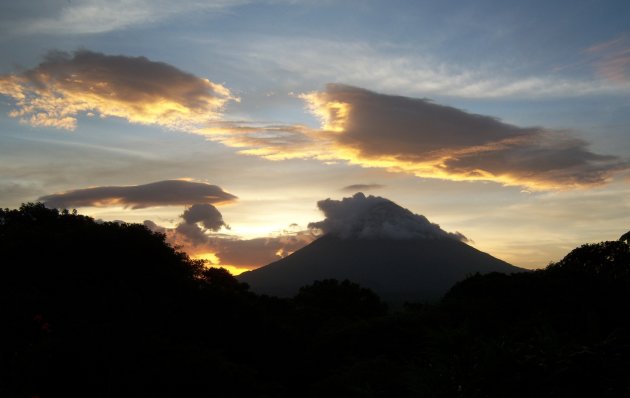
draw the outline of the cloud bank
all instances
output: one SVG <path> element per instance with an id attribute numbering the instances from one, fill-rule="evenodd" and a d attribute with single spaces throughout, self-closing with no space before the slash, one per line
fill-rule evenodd
<path id="1" fill-rule="evenodd" d="M 407 172 L 423 177 L 457 180 L 485 180 L 537 189 L 572 188 L 602 184 L 616 171 L 629 168 L 630 164 L 615 157 L 597 154 L 589 150 L 587 142 L 570 136 L 568 132 L 550 130 L 537 127 L 518 127 L 488 116 L 472 114 L 459 109 L 434 103 L 429 100 L 381 94 L 355 87 L 338 84 L 329 84 L 324 91 L 307 94 L 302 96 L 311 112 L 320 118 L 323 130 L 331 141 L 329 151 L 339 158 L 368 167 L 382 167 L 392 171 Z"/>
<path id="2" fill-rule="evenodd" d="M 182 180 L 166 180 L 147 184 L 132 186 L 109 186 L 80 189 L 44 196 L 38 199 L 48 207 L 63 208 L 95 206 L 95 207 L 122 206 L 137 209 L 157 206 L 188 205 L 192 203 L 219 204 L 235 201 L 237 197 L 224 191 L 219 186 Z M 202 217 L 201 221 L 211 226 L 216 226 L 217 220 L 210 220 L 211 211 L 204 208 L 196 208 L 187 216 L 193 219 Z M 202 216 L 209 217 L 204 220 Z"/>
<path id="3" fill-rule="evenodd" d="M 50 52 L 37 67 L 17 74 L 0 75 L 0 93 L 10 97 L 15 101 L 16 108 L 10 115 L 34 126 L 47 126 L 71 130 L 76 129 L 78 115 L 125 118 L 131 123 L 160 125 L 169 128 L 186 130 L 218 118 L 225 104 L 231 100 L 236 100 L 226 87 L 182 71 L 168 64 L 152 61 L 144 57 L 114 56 L 80 49 L 71 54 L 64 52 Z"/>
<path id="4" fill-rule="evenodd" d="M 371 195 L 367 197 L 360 192 L 351 197 L 340 200 L 327 199 L 317 202 L 318 208 L 325 214 L 325 220 L 308 224 L 309 228 L 321 230 L 325 234 L 336 236 L 345 239 L 435 239 L 448 238 L 463 241 L 467 241 L 466 237 L 460 233 L 449 233 L 443 230 L 436 224 L 429 222 L 427 218 L 421 215 L 415 214 L 387 199 Z"/>
<path id="5" fill-rule="evenodd" d="M 222 120 L 222 111 L 226 103 L 235 99 L 226 87 L 182 71 L 172 66 L 139 57 L 113 56 L 83 50 L 72 53 L 51 52 L 38 67 L 16 74 L 0 76 L 0 93 L 13 98 L 16 108 L 11 115 L 33 125 L 75 129 L 79 114 L 122 117 L 133 123 L 152 124 L 193 133 L 238 149 L 240 153 L 274 160 L 309 158 L 329 162 L 344 161 L 366 167 L 377 167 L 427 178 L 435 178 L 459 181 L 481 180 L 522 187 L 533 190 L 553 190 L 595 186 L 608 182 L 614 173 L 630 168 L 630 161 L 593 152 L 587 142 L 571 136 L 570 132 L 534 127 L 519 127 L 489 116 L 475 114 L 422 99 L 382 94 L 356 87 L 340 84 L 329 84 L 325 90 L 301 95 L 307 109 L 322 121 L 319 130 L 305 126 Z M 600 45 L 604 50 L 618 44 Z M 592 52 L 605 51 L 597 47 Z M 618 70 L 614 76 L 623 77 Z"/>

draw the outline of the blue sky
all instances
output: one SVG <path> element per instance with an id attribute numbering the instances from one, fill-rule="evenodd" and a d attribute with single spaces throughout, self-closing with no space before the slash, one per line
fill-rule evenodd
<path id="1" fill-rule="evenodd" d="M 239 198 L 217 206 L 231 230 L 199 230 L 214 243 L 194 245 L 173 231 L 170 236 L 194 254 L 207 255 L 227 266 L 235 262 L 221 254 L 218 234 L 240 242 L 257 254 L 251 240 L 265 237 L 275 250 L 291 236 L 294 248 L 308 240 L 299 234 L 309 222 L 322 219 L 316 201 L 352 195 L 341 188 L 354 184 L 376 185 L 367 193 L 387 197 L 449 230 L 463 232 L 479 248 L 520 266 L 544 266 L 580 243 L 616 238 L 629 228 L 630 78 L 630 4 L 625 1 L 283 1 L 58 1 L 3 2 L 0 8 L 0 74 L 5 85 L 0 96 L 0 206 L 12 207 L 47 195 L 92 187 L 137 186 L 157 181 L 182 179 L 216 185 Z M 164 228 L 176 229 L 184 208 L 181 204 L 134 209 L 106 201 L 79 208 L 83 212 L 105 220 L 152 221 Z M 101 92 L 91 97 L 80 97 L 92 73 L 54 92 L 51 80 L 36 80 L 47 88 L 32 89 L 36 73 L 73 70 L 79 62 L 76 51 L 83 51 L 91 68 L 105 67 L 95 83 L 108 86 L 121 101 L 108 102 Z M 155 70 L 144 85 L 124 82 L 136 75 L 120 76 L 137 64 Z M 60 127 L 60 116 L 40 106 L 55 95 L 63 99 L 55 109 L 74 120 L 72 128 Z M 21 104 L 12 82 L 31 89 L 28 105 Z M 153 88 L 173 107 L 169 112 L 153 113 L 158 104 Z M 41 64 L 52 50 L 66 53 L 48 69 Z M 190 90 L 177 90 L 175 80 L 190 77 Z M 27 105 L 39 107 L 39 122 L 34 123 Z M 404 108 L 430 117 L 407 118 Z M 344 117 L 335 103 L 344 103 L 350 113 Z M 119 55 L 123 69 L 110 69 Z M 460 122 L 443 125 L 443 115 Z"/>

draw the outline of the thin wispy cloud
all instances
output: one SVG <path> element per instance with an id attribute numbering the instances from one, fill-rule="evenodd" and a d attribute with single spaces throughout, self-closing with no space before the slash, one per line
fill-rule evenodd
<path id="1" fill-rule="evenodd" d="M 351 40 L 347 39 L 330 40 L 310 37 L 285 37 L 263 36 L 249 42 L 243 47 L 232 48 L 220 43 L 215 44 L 225 53 L 253 69 L 255 65 L 266 66 L 265 70 L 278 72 L 276 79 L 290 86 L 292 82 L 299 81 L 317 85 L 327 82 L 341 82 L 391 93 L 404 93 L 408 95 L 435 95 L 474 99 L 478 98 L 491 99 L 505 98 L 522 99 L 547 98 L 571 98 L 592 95 L 617 95 L 630 93 L 630 85 L 613 84 L 606 79 L 581 79 L 553 74 L 510 74 L 504 66 L 491 63 L 478 65 L 474 67 L 443 61 L 438 56 L 409 47 L 387 42 Z"/>
<path id="2" fill-rule="evenodd" d="M 348 192 L 356 192 L 374 190 L 383 188 L 386 186 L 379 184 L 351 184 L 353 185 L 349 185 L 342 188 L 341 191 Z"/>
<path id="3" fill-rule="evenodd" d="M 70 1 L 54 0 L 48 1 L 29 1 L 28 7 L 14 7 L 6 12 L 10 18 L 8 23 L 11 27 L 11 32 L 19 34 L 49 34 L 58 35 L 81 34 L 97 34 L 155 24 L 180 15 L 198 12 L 220 12 L 249 2 L 245 0 L 182 1 L 175 2 L 163 0 L 76 0 Z"/>
<path id="4" fill-rule="evenodd" d="M 614 83 L 622 84 L 626 84 L 630 83 L 630 40 L 626 35 L 622 35 L 611 40 L 593 45 L 584 51 L 595 58 L 594 65 L 598 73 L 605 78 Z"/>

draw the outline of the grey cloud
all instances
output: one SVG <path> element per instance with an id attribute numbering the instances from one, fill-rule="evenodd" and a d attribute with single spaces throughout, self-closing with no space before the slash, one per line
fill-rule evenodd
<path id="1" fill-rule="evenodd" d="M 296 230 L 297 226 L 291 225 L 289 229 L 295 231 L 283 231 L 280 235 L 248 239 L 242 239 L 236 236 L 215 233 L 209 234 L 195 222 L 181 222 L 176 228 L 168 229 L 157 226 L 152 221 L 145 221 L 145 225 L 154 230 L 164 230 L 170 243 L 181 248 L 191 255 L 213 253 L 219 258 L 221 264 L 244 268 L 255 268 L 265 265 L 288 255 L 313 241 L 317 236 L 309 230 Z"/>
<path id="2" fill-rule="evenodd" d="M 249 239 L 221 239 L 219 238 L 211 239 L 209 244 L 220 259 L 221 263 L 235 266 L 252 268 L 262 266 L 278 260 L 305 246 L 316 238 L 314 235 L 307 231 L 302 231 L 292 234 L 273 237 L 268 237 Z"/>
<path id="3" fill-rule="evenodd" d="M 229 228 L 224 221 L 221 213 L 213 205 L 205 203 L 200 204 L 195 204 L 185 210 L 181 217 L 182 217 L 185 222 L 189 224 L 200 223 L 206 229 L 217 232 L 222 227 Z"/>
<path id="4" fill-rule="evenodd" d="M 193 246 L 197 246 L 208 243 L 210 236 L 205 233 L 208 231 L 217 232 L 223 227 L 230 229 L 224 221 L 221 213 L 211 204 L 203 203 L 201 204 L 195 204 L 186 209 L 181 216 L 183 221 L 176 227 L 175 231 L 189 241 Z"/>
<path id="5" fill-rule="evenodd" d="M 185 240 L 185 241 L 193 246 L 197 246 L 207 244 L 209 237 L 205 232 L 198 224 L 194 223 L 190 223 L 182 222 L 175 227 L 175 232 Z"/>
<path id="6" fill-rule="evenodd" d="M 219 186 L 203 183 L 179 180 L 166 180 L 147 184 L 132 186 L 109 186 L 80 189 L 44 196 L 38 199 L 49 207 L 62 208 L 93 206 L 101 207 L 119 205 L 136 209 L 158 206 L 179 205 L 188 205 L 192 203 L 225 203 L 235 201 L 237 197 L 224 191 Z"/>
<path id="7" fill-rule="evenodd" d="M 417 239 L 451 238 L 461 241 L 467 241 L 466 237 L 459 232 L 449 233 L 443 230 L 436 224 L 429 222 L 427 218 L 421 215 L 415 214 L 387 199 L 371 195 L 366 197 L 363 193 L 358 193 L 351 197 L 340 200 L 327 199 L 318 202 L 318 207 L 324 214 L 326 218 L 320 222 L 309 223 L 309 228 L 321 230 L 325 234 L 329 234 L 346 239 L 376 239 L 380 238 L 393 239 Z"/>
<path id="8" fill-rule="evenodd" d="M 250 3 L 251 0 L 174 1 L 166 0 L 77 0 L 73 1 L 63 0 L 30 0 L 26 2 L 12 2 L 10 7 L 0 6 L 0 21 L 5 25 L 7 33 L 32 34 L 54 34 L 58 35 L 77 34 L 94 34 L 136 28 L 140 26 L 155 24 L 173 17 L 195 13 L 222 12 L 227 9 Z M 273 4 L 278 1 L 268 1 Z"/>
<path id="9" fill-rule="evenodd" d="M 384 167 L 394 171 L 410 172 L 422 177 L 443 178 L 457 180 L 488 180 L 510 185 L 519 185 L 541 189 L 585 186 L 604 183 L 616 171 L 629 168 L 630 163 L 613 156 L 600 155 L 590 151 L 588 142 L 573 137 L 567 132 L 534 127 L 518 127 L 488 116 L 474 114 L 455 108 L 434 103 L 429 100 L 380 94 L 356 87 L 331 83 L 325 91 L 303 95 L 311 110 L 322 119 L 323 128 L 331 130 L 328 136 L 334 140 L 333 150 L 341 157 L 362 165 Z"/>
<path id="10" fill-rule="evenodd" d="M 144 220 L 143 225 L 150 230 L 154 232 L 161 233 L 165 234 L 167 231 L 167 229 L 163 227 L 158 225 L 154 222 L 151 220 Z"/>
<path id="11" fill-rule="evenodd" d="M 384 186 L 385 185 L 377 184 L 352 184 L 354 185 L 349 185 L 342 188 L 341 190 L 347 192 L 352 192 L 365 191 L 383 188 Z"/>

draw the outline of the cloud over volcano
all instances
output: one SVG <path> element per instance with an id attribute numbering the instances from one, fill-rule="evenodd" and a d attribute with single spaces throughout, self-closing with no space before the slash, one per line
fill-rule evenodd
<path id="1" fill-rule="evenodd" d="M 449 238 L 467 242 L 467 237 L 459 233 L 450 233 L 443 230 L 436 224 L 430 222 L 426 217 L 416 214 L 399 206 L 390 200 L 380 197 L 371 195 L 366 197 L 363 193 L 358 193 L 353 196 L 339 200 L 327 199 L 317 202 L 318 207 L 324 214 L 326 218 L 322 221 L 310 223 L 309 228 L 321 230 L 325 234 L 347 239 L 415 239 L 419 238 L 430 239 Z"/>

